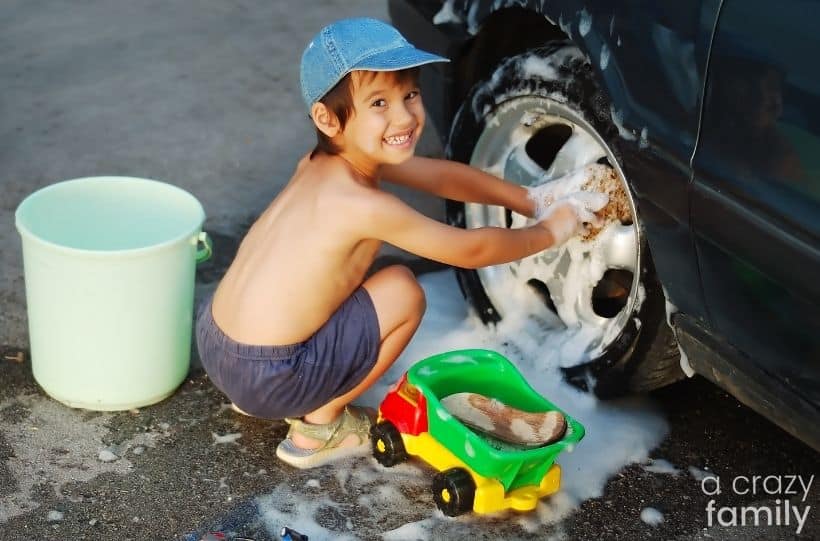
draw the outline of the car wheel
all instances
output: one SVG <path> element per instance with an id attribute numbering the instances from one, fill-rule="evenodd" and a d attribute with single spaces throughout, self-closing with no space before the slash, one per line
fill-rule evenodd
<path id="1" fill-rule="evenodd" d="M 666 323 L 665 302 L 639 222 L 636 207 L 615 152 L 619 129 L 613 122 L 609 102 L 597 86 L 587 58 L 571 43 L 562 40 L 505 60 L 487 81 L 475 85 L 456 114 L 447 145 L 447 156 L 522 185 L 532 185 L 556 179 L 585 167 L 606 168 L 612 180 L 605 188 L 610 195 L 607 226 L 596 234 L 572 239 L 563 245 L 515 262 L 473 270 L 456 269 L 460 289 L 484 323 L 495 324 L 511 314 L 519 315 L 523 305 L 529 316 L 557 320 L 559 345 L 573 341 L 574 359 L 561 358 L 562 371 L 571 382 L 604 397 L 656 388 L 683 377 L 675 336 Z M 497 206 L 448 201 L 446 214 L 449 224 L 469 228 L 488 226 L 515 227 L 530 224 L 532 220 Z"/>
<path id="2" fill-rule="evenodd" d="M 397 428 L 391 423 L 387 421 L 382 421 L 372 426 L 370 430 L 373 454 L 377 461 L 385 467 L 391 467 L 399 463 L 406 461 L 408 457 L 401 435 Z"/>
<path id="3" fill-rule="evenodd" d="M 438 508 L 447 516 L 457 516 L 472 510 L 474 501 L 476 488 L 475 483 L 470 474 L 464 468 L 453 468 L 436 474 L 433 479 L 432 488 L 434 500 Z"/>

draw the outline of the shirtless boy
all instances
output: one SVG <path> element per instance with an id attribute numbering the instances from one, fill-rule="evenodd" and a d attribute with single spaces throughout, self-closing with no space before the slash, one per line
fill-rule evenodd
<path id="1" fill-rule="evenodd" d="M 370 420 L 366 411 L 350 405 L 390 367 L 415 333 L 425 309 L 425 294 L 408 268 L 396 264 L 364 278 L 383 241 L 428 259 L 459 267 L 474 268 L 519 259 L 561 243 L 582 229 L 584 210 L 571 201 L 555 201 L 546 218 L 531 226 L 513 229 L 487 227 L 469 230 L 452 227 L 426 217 L 380 187 L 385 180 L 451 199 L 502 206 L 532 218 L 535 208 L 527 189 L 459 163 L 412 156 L 426 119 L 417 82 L 418 66 L 448 60 L 414 48 L 392 27 L 374 19 L 346 19 L 325 27 L 306 48 L 301 61 L 302 94 L 318 135 L 317 147 L 300 161 L 289 183 L 253 224 L 210 302 L 204 303 L 197 318 L 197 341 L 202 363 L 212 380 L 244 413 L 270 419 L 285 418 L 291 424 L 287 438 L 277 446 L 277 457 L 294 466 L 305 468 L 368 452 Z"/>

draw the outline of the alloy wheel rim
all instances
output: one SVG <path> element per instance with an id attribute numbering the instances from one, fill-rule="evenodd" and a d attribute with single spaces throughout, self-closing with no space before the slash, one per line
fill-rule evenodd
<path id="1" fill-rule="evenodd" d="M 530 309 L 544 307 L 558 316 L 565 327 L 591 330 L 585 352 L 589 358 L 600 354 L 623 330 L 643 298 L 640 276 L 640 232 L 635 219 L 635 204 L 627 187 L 623 185 L 632 218 L 630 223 L 610 222 L 592 239 L 573 238 L 561 247 L 547 250 L 515 262 L 477 269 L 478 276 L 491 303 L 501 317 L 521 310 L 522 305 Z M 488 116 L 471 156 L 471 165 L 521 185 L 528 186 L 556 179 L 586 165 L 604 159 L 617 173 L 623 184 L 624 175 L 610 148 L 586 120 L 562 103 L 539 96 L 525 96 L 505 101 Z M 534 220 L 496 206 L 468 203 L 465 207 L 465 225 L 469 228 L 489 226 L 516 227 L 534 224 Z M 570 135 L 555 150 L 553 159 L 537 156 L 539 163 L 530 155 L 533 151 L 528 145 L 536 134 L 557 128 Z M 608 312 L 603 313 L 598 293 L 605 280 L 617 275 L 628 289 Z"/>

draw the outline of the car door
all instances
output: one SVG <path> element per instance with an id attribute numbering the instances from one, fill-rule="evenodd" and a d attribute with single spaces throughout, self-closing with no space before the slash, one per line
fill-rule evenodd
<path id="1" fill-rule="evenodd" d="M 695 178 L 692 186 L 691 215 L 708 314 L 713 328 L 729 344 L 742 353 L 736 361 L 747 363 L 741 370 L 759 369 L 783 383 L 814 404 L 820 403 L 820 185 L 820 72 L 815 59 L 820 55 L 820 35 L 816 30 L 820 4 L 810 0 L 787 0 L 774 4 L 760 0 L 726 0 L 723 4 L 711 51 L 700 139 L 694 161 Z"/>

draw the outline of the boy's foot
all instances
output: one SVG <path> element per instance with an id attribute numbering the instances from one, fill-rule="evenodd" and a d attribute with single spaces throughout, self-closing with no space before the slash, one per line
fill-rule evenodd
<path id="1" fill-rule="evenodd" d="M 281 460 L 295 467 L 302 469 L 315 467 L 331 462 L 351 457 L 368 455 L 371 449 L 369 431 L 373 423 L 365 409 L 347 405 L 337 420 L 327 424 L 310 424 L 298 419 L 285 419 L 291 425 L 287 436 L 277 447 L 276 454 Z M 322 442 L 318 448 L 312 449 L 297 447 L 291 438 L 295 434 Z"/>
<path id="2" fill-rule="evenodd" d="M 525 412 L 509 406 L 497 400 L 475 393 L 457 393 L 443 398 L 441 402 L 445 409 L 464 424 L 506 442 L 530 447 L 541 446 L 557 441 L 566 433 L 567 424 L 564 415 L 557 411 L 539 412 Z"/>

